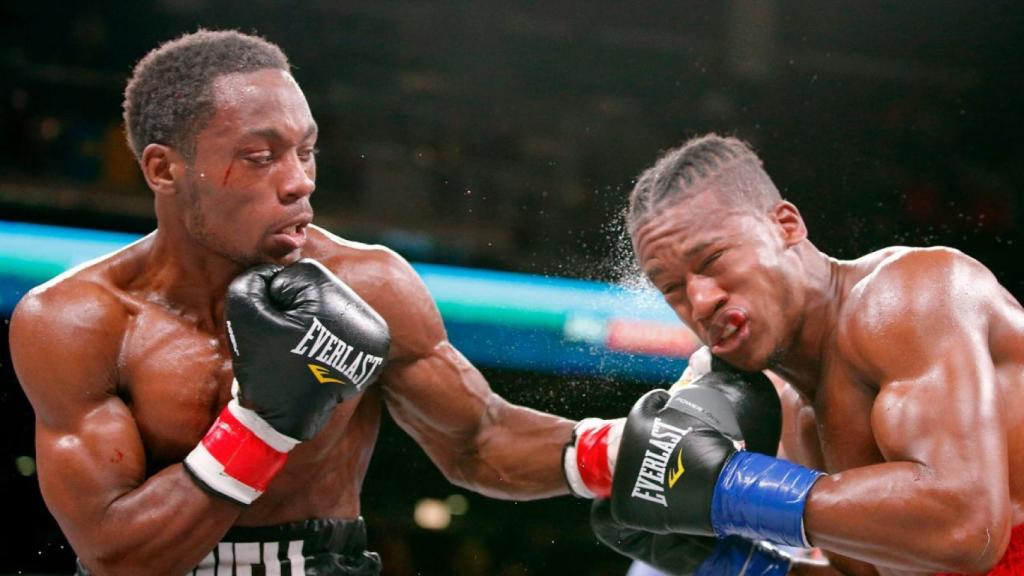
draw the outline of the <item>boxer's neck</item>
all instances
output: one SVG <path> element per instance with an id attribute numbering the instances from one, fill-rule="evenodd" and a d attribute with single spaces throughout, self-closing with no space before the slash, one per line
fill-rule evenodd
<path id="1" fill-rule="evenodd" d="M 771 369 L 802 393 L 809 398 L 813 398 L 820 381 L 825 357 L 829 354 L 842 303 L 847 293 L 848 273 L 843 263 L 824 254 L 808 243 L 802 256 L 805 274 L 801 320 L 793 339 L 785 349 Z"/>
<path id="2" fill-rule="evenodd" d="M 160 226 L 154 236 L 147 257 L 145 285 L 151 293 L 165 300 L 167 305 L 195 318 L 200 325 L 217 332 L 223 323 L 223 305 L 228 284 L 244 269 L 239 265 L 198 245 L 181 230 L 171 226 Z"/>

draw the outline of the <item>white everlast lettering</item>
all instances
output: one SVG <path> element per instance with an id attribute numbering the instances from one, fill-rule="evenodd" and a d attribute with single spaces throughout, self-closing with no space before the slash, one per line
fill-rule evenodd
<path id="1" fill-rule="evenodd" d="M 354 382 L 356 381 L 355 374 L 356 370 L 359 366 L 359 365 L 365 353 L 359 352 L 353 361 L 347 366 L 342 370 L 342 373 Z"/>
<path id="2" fill-rule="evenodd" d="M 649 441 L 650 445 L 659 449 L 659 456 L 664 453 L 666 463 L 672 449 L 678 440 L 678 436 L 673 436 L 677 441 L 657 440 L 652 439 Z"/>
<path id="3" fill-rule="evenodd" d="M 328 333 L 328 339 L 326 345 L 321 349 L 319 354 L 315 359 L 321 362 L 327 363 L 332 348 L 339 344 L 340 340 L 332 334 Z"/>
<path id="4" fill-rule="evenodd" d="M 326 361 L 326 363 L 332 366 L 339 365 L 342 363 L 343 359 L 352 349 L 352 347 L 344 343 L 339 341 L 339 347 L 338 345 Z"/>
<path id="5" fill-rule="evenodd" d="M 313 357 L 328 340 L 332 335 L 321 323 L 319 326 L 319 332 L 316 337 L 315 341 L 308 353 L 308 357 Z"/>
<path id="6" fill-rule="evenodd" d="M 361 370 L 356 379 L 357 385 L 362 385 L 369 377 L 375 368 L 381 364 L 382 358 L 366 354 L 363 359 Z"/>
<path id="7" fill-rule="evenodd" d="M 654 481 L 660 481 L 664 474 L 665 467 L 664 463 L 660 463 L 649 456 L 643 459 L 643 461 L 639 476 Z"/>
<path id="8" fill-rule="evenodd" d="M 638 478 L 637 482 L 633 489 L 632 496 L 660 504 L 667 507 L 667 502 L 663 494 L 657 493 L 663 490 L 660 484 L 642 478 Z"/>
<path id="9" fill-rule="evenodd" d="M 375 368 L 383 363 L 383 358 L 358 350 L 351 361 L 347 361 L 355 349 L 350 345 L 332 333 L 317 319 L 313 318 L 311 326 L 297 345 L 290 351 L 295 354 L 311 358 L 328 365 L 335 369 L 345 376 L 356 386 L 362 386 L 369 378 Z"/>
<path id="10" fill-rule="evenodd" d="M 645 452 L 631 496 L 659 504 L 666 507 L 668 506 L 665 496 L 665 472 L 670 455 L 683 437 L 690 432 L 692 428 L 682 429 L 664 422 L 659 418 L 655 418 L 648 441 L 649 447 Z"/>
<path id="11" fill-rule="evenodd" d="M 306 346 L 308 342 L 312 337 L 317 328 L 321 326 L 314 316 L 313 322 L 308 331 L 296 347 L 291 350 L 292 353 L 303 355 L 306 353 Z"/>

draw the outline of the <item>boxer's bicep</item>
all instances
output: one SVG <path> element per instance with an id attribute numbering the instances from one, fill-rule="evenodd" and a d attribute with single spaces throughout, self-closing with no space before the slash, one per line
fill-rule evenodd
<path id="1" fill-rule="evenodd" d="M 941 342 L 934 342 L 932 349 L 917 358 L 929 360 L 931 367 L 917 374 L 909 374 L 897 367 L 893 367 L 888 378 L 880 379 L 880 390 L 871 413 L 872 426 L 881 451 L 887 460 L 905 460 L 919 462 L 937 470 L 962 470 L 962 465 L 975 463 L 1006 479 L 1006 431 L 1000 408 L 994 368 L 986 346 L 965 330 Z"/>
<path id="2" fill-rule="evenodd" d="M 145 459 L 139 432 L 128 408 L 116 394 L 116 364 L 124 312 L 107 300 L 101 292 L 79 285 L 77 299 L 64 298 L 59 288 L 52 293 L 32 293 L 20 303 L 11 321 L 11 352 L 18 378 L 36 413 L 36 458 L 41 489 L 46 502 L 73 542 L 98 529 L 106 507 L 119 496 L 142 483 L 145 473 Z"/>
<path id="3" fill-rule="evenodd" d="M 889 379 L 884 377 L 870 417 L 879 452 L 894 466 L 888 494 L 914 508 L 914 524 L 926 523 L 932 531 L 917 535 L 912 550 L 923 559 L 943 559 L 946 565 L 937 565 L 940 571 L 970 572 L 987 570 L 988 563 L 998 559 L 1009 541 L 1012 510 L 1009 488 L 1009 471 L 1007 437 L 994 370 L 980 327 L 972 321 L 956 323 L 954 318 L 947 318 L 946 330 L 917 334 L 916 344 L 903 350 L 920 355 L 910 362 L 911 366 L 923 360 L 930 366 L 912 371 L 891 366 Z M 958 546 L 947 544 L 954 538 Z M 885 482 L 885 475 L 875 479 Z"/>
<path id="4" fill-rule="evenodd" d="M 952 251 L 934 251 L 915 255 L 883 276 L 869 301 L 872 305 L 854 331 L 858 360 L 879 390 L 871 411 L 871 424 L 879 449 L 887 461 L 919 464 L 922 477 L 932 480 L 922 484 L 950 497 L 950 506 L 955 506 L 954 498 L 961 497 L 978 509 L 1004 509 L 1008 504 L 1007 437 L 995 371 L 988 344 L 989 289 L 998 286 L 991 274 L 976 262 Z"/>
<path id="5" fill-rule="evenodd" d="M 105 522 L 110 504 L 145 482 L 145 464 L 144 451 L 137 427 L 126 406 L 117 398 L 107 400 L 86 410 L 82 417 L 69 419 L 58 429 L 39 421 L 36 427 L 36 454 L 41 492 L 49 508 L 76 549 L 90 548 L 112 528 Z"/>
<path id="6" fill-rule="evenodd" d="M 862 319 L 853 330 L 859 363 L 865 366 L 870 379 L 877 383 L 880 389 L 870 417 L 885 457 L 920 461 L 927 456 L 929 465 L 950 467 L 992 453 L 1005 455 L 1005 435 L 993 362 L 988 344 L 989 289 L 998 286 L 991 274 L 976 262 L 952 251 L 933 251 L 913 255 L 891 266 L 892 270 L 879 275 Z"/>

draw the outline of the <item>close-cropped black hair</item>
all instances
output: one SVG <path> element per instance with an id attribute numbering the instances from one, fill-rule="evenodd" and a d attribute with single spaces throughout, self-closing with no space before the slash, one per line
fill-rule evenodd
<path id="1" fill-rule="evenodd" d="M 213 115 L 215 108 L 212 87 L 214 79 L 225 74 L 254 72 L 265 69 L 291 70 L 288 59 L 278 46 L 262 38 L 232 30 L 209 30 L 201 29 L 165 43 L 146 54 L 135 67 L 125 90 L 123 112 L 128 145 L 138 160 L 146 146 L 152 142 L 172 146 L 191 160 L 194 150 L 194 139 L 199 127 Z"/>
<path id="2" fill-rule="evenodd" d="M 763 169 L 761 161 L 747 144 L 737 138 L 708 134 L 690 140 L 678 147 L 666 152 L 638 178 L 629 198 L 629 207 L 626 217 L 627 230 L 632 234 L 659 211 L 693 195 L 703 189 L 700 185 L 712 178 L 727 175 L 731 176 L 727 186 L 716 187 L 716 193 L 730 204 L 758 210 L 767 210 L 782 200 L 779 192 Z"/>

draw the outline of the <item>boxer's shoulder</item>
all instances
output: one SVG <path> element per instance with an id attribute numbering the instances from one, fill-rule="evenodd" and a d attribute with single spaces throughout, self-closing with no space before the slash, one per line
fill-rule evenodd
<path id="1" fill-rule="evenodd" d="M 886 358 L 906 355 L 917 347 L 932 347 L 953 326 L 966 327 L 971 323 L 982 323 L 985 317 L 984 310 L 988 296 L 998 285 L 991 272 L 974 259 L 957 250 L 943 247 L 923 248 L 901 248 L 884 249 L 851 263 L 855 280 L 843 303 L 836 328 L 838 349 L 844 357 L 863 366 L 873 366 Z"/>
<path id="2" fill-rule="evenodd" d="M 51 315 L 55 318 L 72 317 L 93 322 L 102 318 L 108 320 L 123 319 L 136 312 L 138 307 L 136 299 L 132 297 L 127 287 L 143 268 L 150 237 L 146 237 L 122 249 L 76 266 L 35 287 L 24 296 L 16 308 L 16 313 L 21 315 L 38 314 Z"/>
<path id="3" fill-rule="evenodd" d="M 334 272 L 374 308 L 388 322 L 392 344 L 392 361 L 405 353 L 432 349 L 444 335 L 443 324 L 433 298 L 415 269 L 400 255 L 385 246 L 364 244 L 344 239 L 318 227 L 311 227 L 305 255 L 317 260 Z"/>
<path id="4" fill-rule="evenodd" d="M 943 247 L 927 248 L 892 248 L 869 255 L 853 264 L 855 281 L 843 306 L 843 319 L 859 323 L 867 322 L 870 328 L 890 323 L 894 314 L 904 317 L 911 315 L 933 315 L 941 309 L 963 301 L 964 296 L 997 284 L 991 272 L 974 259 L 955 249 Z"/>
<path id="5" fill-rule="evenodd" d="M 32 289 L 21 300 L 16 307 L 12 319 L 12 324 L 43 322 L 53 330 L 50 336 L 55 337 L 72 332 L 77 328 L 95 330 L 101 327 L 115 328 L 122 325 L 131 312 L 126 293 L 108 279 L 104 271 L 91 267 L 70 271 Z"/>
<path id="6" fill-rule="evenodd" d="M 410 275 L 415 277 L 415 272 L 405 259 L 392 250 L 382 245 L 362 243 L 342 238 L 320 227 L 310 226 L 309 240 L 303 254 L 322 263 L 358 292 L 364 285 L 380 288 L 381 282 L 387 282 L 410 279 Z"/>
<path id="7" fill-rule="evenodd" d="M 20 301 L 12 316 L 10 330 L 11 353 L 20 383 L 32 402 L 39 418 L 54 422 L 78 411 L 98 398 L 103 398 L 116 389 L 115 372 L 125 329 L 131 317 L 130 307 L 117 289 L 101 279 L 94 271 L 80 270 L 64 275 L 32 290 Z"/>

